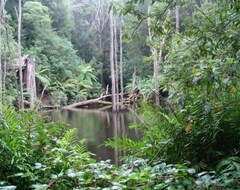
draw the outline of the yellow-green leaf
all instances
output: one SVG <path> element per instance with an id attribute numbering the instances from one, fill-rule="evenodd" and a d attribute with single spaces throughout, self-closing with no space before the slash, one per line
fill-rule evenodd
<path id="1" fill-rule="evenodd" d="M 193 122 L 194 121 L 190 120 L 187 125 L 185 129 L 185 133 L 186 131 L 187 133 L 191 131 L 193 126 Z"/>
<path id="2" fill-rule="evenodd" d="M 231 87 L 231 92 L 233 93 L 237 93 L 237 89 L 233 84 Z"/>

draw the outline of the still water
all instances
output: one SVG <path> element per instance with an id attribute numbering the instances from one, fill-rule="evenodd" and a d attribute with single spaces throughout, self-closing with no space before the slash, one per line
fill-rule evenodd
<path id="1" fill-rule="evenodd" d="M 132 112 L 128 111 L 120 112 L 116 113 L 116 112 L 96 110 L 92 109 L 75 109 L 73 110 L 57 110 L 51 111 L 47 113 L 52 119 L 54 121 L 60 120 L 65 122 L 65 123 L 69 124 L 69 128 L 77 128 L 77 131 L 79 139 L 86 139 L 87 146 L 88 150 L 95 154 L 97 160 L 105 160 L 110 159 L 113 163 L 117 165 L 120 156 L 124 156 L 124 153 L 120 151 L 108 148 L 103 145 L 104 141 L 110 138 L 117 136 L 121 136 L 124 134 L 133 140 L 141 138 L 139 132 L 135 129 L 129 129 L 129 124 L 137 122 L 136 115 Z"/>

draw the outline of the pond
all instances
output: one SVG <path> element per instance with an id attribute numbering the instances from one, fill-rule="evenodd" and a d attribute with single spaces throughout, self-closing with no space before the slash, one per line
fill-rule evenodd
<path id="1" fill-rule="evenodd" d="M 102 111 L 98 109 L 76 109 L 72 110 L 57 110 L 46 112 L 51 117 L 54 122 L 59 120 L 63 121 L 68 124 L 70 128 L 77 128 L 77 132 L 79 139 L 86 139 L 87 146 L 88 150 L 95 154 L 97 160 L 105 160 L 110 159 L 114 164 L 118 165 L 119 157 L 126 155 L 121 151 L 103 146 L 104 141 L 110 138 L 117 136 L 122 136 L 123 134 L 127 135 L 131 139 L 135 140 L 140 138 L 140 134 L 138 130 L 134 129 L 129 129 L 129 125 L 132 123 L 136 123 L 137 119 L 135 113 L 132 111 L 125 111 L 119 112 L 105 111 L 107 110 Z"/>

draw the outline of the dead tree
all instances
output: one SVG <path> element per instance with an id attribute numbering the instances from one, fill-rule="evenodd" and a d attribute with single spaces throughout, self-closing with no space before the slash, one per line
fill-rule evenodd
<path id="1" fill-rule="evenodd" d="M 121 109 L 123 109 L 123 97 L 124 99 L 123 95 L 124 91 L 123 82 L 123 36 L 122 31 L 123 23 L 123 19 L 121 16 L 120 27 L 120 37 L 119 41 L 120 45 L 120 69 L 119 67 L 120 73 L 120 85 L 121 101 Z"/>
<path id="2" fill-rule="evenodd" d="M 118 61 L 118 48 L 117 33 L 117 28 L 116 19 L 115 17 L 113 23 L 114 29 L 114 53 L 115 69 L 115 82 L 116 94 L 119 94 L 119 76 Z M 119 96 L 116 96 L 116 109 L 119 110 Z"/>
<path id="3" fill-rule="evenodd" d="M 21 27 L 22 11 L 22 2 L 23 1 L 19 0 L 19 7 L 18 12 L 16 9 L 16 13 L 18 21 L 18 52 L 19 60 L 18 58 L 19 64 L 18 62 L 19 66 L 19 92 L 20 90 L 19 99 L 19 107 L 20 109 L 24 109 L 24 105 L 23 90 L 23 78 L 22 67 L 22 63 L 20 62 L 21 60 Z"/>
<path id="4" fill-rule="evenodd" d="M 112 107 L 113 111 L 116 111 L 116 92 L 115 77 L 114 60 L 114 31 L 113 16 L 113 12 L 112 8 L 111 8 L 109 16 L 110 16 L 110 57 L 111 73 L 112 89 Z"/>
<path id="5" fill-rule="evenodd" d="M 180 6 L 178 5 L 176 5 L 176 11 L 175 9 L 176 15 L 176 33 L 179 33 L 180 31 Z"/>
<path id="6" fill-rule="evenodd" d="M 2 41 L 2 26 L 4 22 L 4 9 L 6 1 L 5 0 L 1 0 L 0 3 L 0 45 Z M 2 97 L 3 91 L 3 83 L 2 78 L 3 80 L 2 64 L 2 53 L 0 48 L 0 102 L 2 102 L 3 96 Z M 5 56 L 5 51 L 4 54 Z"/>
<path id="7" fill-rule="evenodd" d="M 37 96 L 36 93 L 36 88 L 35 71 L 35 63 L 32 59 L 28 58 L 27 58 L 25 62 L 26 62 L 26 65 L 24 73 L 24 81 L 26 84 L 26 86 L 30 96 L 29 100 L 30 104 L 30 109 L 34 109 L 35 105 L 35 100 Z"/>

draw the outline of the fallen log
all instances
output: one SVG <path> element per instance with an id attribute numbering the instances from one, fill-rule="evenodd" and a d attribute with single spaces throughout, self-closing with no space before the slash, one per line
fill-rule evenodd
<path id="1" fill-rule="evenodd" d="M 84 113 L 90 113 L 88 114 L 94 113 L 92 114 L 97 113 L 102 113 L 106 114 L 104 113 L 108 114 L 103 110 L 109 109 L 113 106 L 109 105 L 111 106 L 108 105 L 100 108 L 87 109 L 89 108 L 80 108 L 82 109 L 76 108 L 70 108 L 66 110 L 77 112 L 80 112 L 84 111 Z"/>
<path id="2" fill-rule="evenodd" d="M 41 107 L 37 109 L 47 110 L 50 110 L 59 108 L 59 106 L 49 105 L 44 105 Z"/>
<path id="3" fill-rule="evenodd" d="M 95 99 L 92 99 L 84 101 L 79 102 L 63 107 L 63 109 L 69 109 L 82 106 L 90 104 L 97 104 L 97 103 L 99 104 L 112 105 L 112 103 L 107 101 L 103 101 L 102 99 L 113 96 L 110 94 L 109 95 L 105 95 Z"/>
<path id="4" fill-rule="evenodd" d="M 97 103 L 102 104 L 108 105 L 112 105 L 112 102 L 100 100 L 99 99 Z"/>

